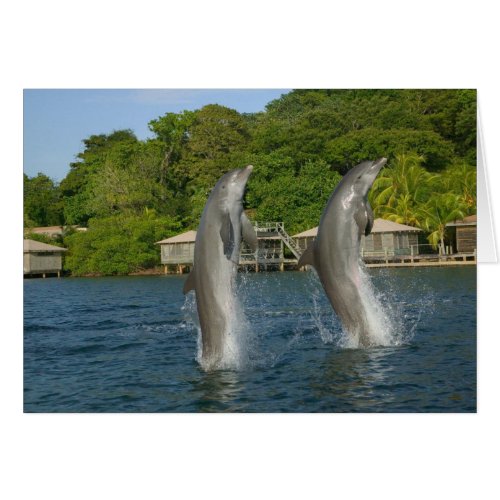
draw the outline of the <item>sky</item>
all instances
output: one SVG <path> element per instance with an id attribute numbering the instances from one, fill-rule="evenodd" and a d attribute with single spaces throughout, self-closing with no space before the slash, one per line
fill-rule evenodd
<path id="1" fill-rule="evenodd" d="M 30 177 L 42 172 L 56 181 L 62 180 L 69 171 L 69 164 L 74 161 L 76 155 L 83 150 L 82 140 L 94 134 L 110 133 L 114 130 L 131 129 L 140 140 L 153 136 L 147 126 L 148 122 L 168 112 L 176 112 L 199 109 L 207 104 L 219 104 L 235 109 L 240 112 L 254 112 L 263 111 L 268 102 L 289 91 L 284 89 L 182 89 L 25 89 L 23 95 L 23 171 Z"/>

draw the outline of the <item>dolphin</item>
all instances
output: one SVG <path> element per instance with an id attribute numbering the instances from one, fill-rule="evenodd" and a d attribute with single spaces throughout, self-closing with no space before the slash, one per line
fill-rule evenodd
<path id="1" fill-rule="evenodd" d="M 184 295 L 191 290 L 195 291 L 197 308 L 201 331 L 201 339 L 202 347 L 200 363 L 206 370 L 221 367 L 231 348 L 230 338 L 234 327 L 234 283 L 238 265 L 242 238 L 247 242 L 254 253 L 257 249 L 258 241 L 253 227 L 243 210 L 243 198 L 247 182 L 253 168 L 251 164 L 244 168 L 231 171 L 222 176 L 213 189 L 204 207 L 196 237 L 194 253 L 194 265 L 184 285 L 183 291 Z"/>
<path id="2" fill-rule="evenodd" d="M 374 221 L 373 212 L 367 198 L 368 192 L 381 169 L 386 164 L 387 158 L 382 158 L 375 161 L 365 161 L 354 167 L 344 176 L 331 195 L 321 217 L 316 238 L 299 259 L 298 266 L 310 265 L 315 268 L 328 298 L 334 310 L 339 317 L 345 329 L 353 337 L 358 340 L 358 345 L 365 347 L 374 345 L 373 325 L 368 322 L 366 298 L 362 295 L 363 289 L 360 267 L 360 243 L 362 234 L 369 235 L 372 229 Z"/>

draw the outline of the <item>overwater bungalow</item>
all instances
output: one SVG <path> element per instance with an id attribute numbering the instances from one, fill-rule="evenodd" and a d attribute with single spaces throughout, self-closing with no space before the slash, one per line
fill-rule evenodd
<path id="1" fill-rule="evenodd" d="M 317 234 L 318 226 L 307 230 L 300 233 L 296 234 L 292 237 L 296 243 L 297 246 L 300 250 L 302 254 L 307 248 L 315 239 Z"/>
<path id="2" fill-rule="evenodd" d="M 446 225 L 450 233 L 451 239 L 453 243 L 454 249 L 458 253 L 472 253 L 476 251 L 477 247 L 477 215 L 466 216 L 463 220 L 451 222 Z"/>
<path id="3" fill-rule="evenodd" d="M 419 254 L 419 249 L 418 234 L 422 231 L 418 228 L 397 223 L 384 219 L 376 218 L 371 233 L 367 236 L 362 235 L 360 246 L 362 256 L 364 260 L 381 259 L 385 259 L 397 256 L 414 256 Z M 292 236 L 302 254 L 314 240 L 317 234 L 317 227 L 305 231 Z"/>
<path id="4" fill-rule="evenodd" d="M 274 267 L 284 271 L 286 265 L 296 265 L 297 261 L 301 254 L 292 238 L 285 230 L 282 222 L 253 222 L 258 241 L 258 252 L 253 253 L 245 243 L 242 244 L 240 256 L 240 266 L 257 271 Z M 182 273 L 190 269 L 193 264 L 196 235 L 196 231 L 189 231 L 157 242 L 161 249 L 161 261 L 167 275 L 173 268 L 175 273 Z M 285 248 L 289 249 L 289 256 L 285 255 Z"/>
<path id="5" fill-rule="evenodd" d="M 380 218 L 376 218 L 371 233 L 367 236 L 362 235 L 360 247 L 362 257 L 366 260 L 375 257 L 414 256 L 419 254 L 419 240 L 418 236 L 422 231 L 421 229 L 387 220 Z"/>
<path id="6" fill-rule="evenodd" d="M 49 275 L 56 275 L 60 277 L 62 269 L 62 254 L 68 250 L 60 247 L 43 243 L 25 238 L 23 246 L 23 269 L 25 277 L 30 277 L 41 276 L 44 278 Z"/>
<path id="7" fill-rule="evenodd" d="M 194 249 L 197 231 L 191 230 L 181 234 L 159 241 L 156 244 L 160 245 L 161 257 L 161 262 L 164 266 L 165 274 L 167 274 L 171 267 L 175 267 L 177 273 L 182 274 L 185 270 L 189 270 L 193 264 L 194 256 Z"/>

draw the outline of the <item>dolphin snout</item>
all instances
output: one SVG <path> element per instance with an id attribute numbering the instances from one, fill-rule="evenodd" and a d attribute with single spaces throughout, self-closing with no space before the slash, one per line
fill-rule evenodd
<path id="1" fill-rule="evenodd" d="M 238 176 L 239 179 L 245 182 L 247 181 L 253 169 L 253 165 L 249 165 L 244 168 L 240 170 L 240 172 Z"/>
<path id="2" fill-rule="evenodd" d="M 387 162 L 387 158 L 383 157 L 378 159 L 374 161 L 373 162 L 366 172 L 369 175 L 377 175 Z"/>

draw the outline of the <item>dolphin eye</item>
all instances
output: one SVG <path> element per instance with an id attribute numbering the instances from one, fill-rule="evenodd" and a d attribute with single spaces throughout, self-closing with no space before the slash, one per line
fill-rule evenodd
<path id="1" fill-rule="evenodd" d="M 225 189 L 225 185 L 222 185 L 222 189 Z"/>

